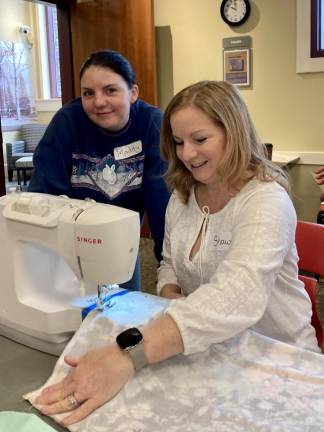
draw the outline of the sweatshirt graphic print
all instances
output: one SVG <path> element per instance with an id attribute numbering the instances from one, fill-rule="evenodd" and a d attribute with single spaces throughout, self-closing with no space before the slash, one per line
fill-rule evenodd
<path id="1" fill-rule="evenodd" d="M 144 155 L 142 152 L 142 145 L 141 141 L 137 141 L 120 147 L 115 148 L 113 155 L 109 153 L 102 158 L 93 157 L 83 154 L 72 153 L 72 168 L 71 181 L 72 187 L 83 187 L 92 189 L 101 192 L 109 199 L 114 199 L 121 194 L 130 190 L 140 188 L 142 183 L 144 164 Z"/>

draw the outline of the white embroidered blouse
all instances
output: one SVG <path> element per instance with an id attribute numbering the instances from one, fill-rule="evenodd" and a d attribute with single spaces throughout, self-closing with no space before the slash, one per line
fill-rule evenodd
<path id="1" fill-rule="evenodd" d="M 167 210 L 163 255 L 158 274 L 158 293 L 166 283 L 174 283 L 180 286 L 185 298 L 177 300 L 172 300 L 166 311 L 175 321 L 180 331 L 184 345 L 184 353 L 188 354 L 203 351 L 212 344 L 222 342 L 248 328 L 275 339 L 307 349 L 318 351 L 314 329 L 311 325 L 311 303 L 302 283 L 298 279 L 297 254 L 295 243 L 296 214 L 292 203 L 286 191 L 276 182 L 262 182 L 254 178 L 219 212 L 212 214 L 199 208 L 193 190 L 187 205 L 181 202 L 176 192 L 171 196 Z M 199 252 L 191 259 L 190 253 L 204 223 L 206 227 Z"/>

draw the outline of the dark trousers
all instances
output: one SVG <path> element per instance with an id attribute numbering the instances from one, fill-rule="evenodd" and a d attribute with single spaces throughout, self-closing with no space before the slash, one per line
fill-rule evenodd
<path id="1" fill-rule="evenodd" d="M 137 259 L 133 275 L 132 279 L 125 283 L 121 284 L 120 285 L 121 288 L 124 288 L 129 290 L 130 291 L 140 291 L 141 289 L 141 278 L 140 259 L 138 255 Z"/>

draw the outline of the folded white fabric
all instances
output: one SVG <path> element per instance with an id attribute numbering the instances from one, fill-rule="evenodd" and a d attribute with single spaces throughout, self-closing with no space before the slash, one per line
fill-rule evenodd
<path id="1" fill-rule="evenodd" d="M 70 427 L 71 432 L 101 432 L 105 431 L 124 432 L 245 432 L 249 431 L 276 432 L 289 431 L 300 432 L 322 430 L 324 406 L 324 356 L 279 342 L 251 331 L 246 331 L 224 343 L 215 345 L 206 352 L 187 357 L 180 355 L 162 363 L 146 367 L 137 374 L 114 399 L 98 409 L 83 421 Z M 94 347 L 112 341 L 119 332 L 126 327 L 142 324 L 161 313 L 167 304 L 163 299 L 139 293 L 131 293 L 118 299 L 112 309 L 100 314 L 90 314 L 72 339 L 59 359 L 51 376 L 45 385 L 60 381 L 70 369 L 63 363 L 63 356 L 68 352 L 73 355 L 79 355 Z M 32 403 L 42 389 L 39 389 L 24 396 Z M 53 418 L 59 422 L 63 415 L 58 415 Z"/>

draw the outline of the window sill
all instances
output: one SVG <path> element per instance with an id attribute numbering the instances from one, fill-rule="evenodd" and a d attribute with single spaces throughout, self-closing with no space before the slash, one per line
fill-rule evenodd
<path id="1" fill-rule="evenodd" d="M 273 151 L 272 156 L 272 161 L 278 165 L 285 166 L 290 164 L 303 165 L 324 165 L 324 152 L 310 152 L 300 151 L 296 152 L 284 151 Z"/>
<path id="2" fill-rule="evenodd" d="M 288 152 L 274 151 L 273 154 L 272 161 L 277 164 L 281 166 L 286 166 L 290 164 L 296 163 L 300 158 L 300 156 L 299 155 Z"/>
<path id="3" fill-rule="evenodd" d="M 36 111 L 39 112 L 55 112 L 59 110 L 62 106 L 62 102 L 61 98 L 55 98 L 51 99 L 36 99 L 35 102 Z"/>

